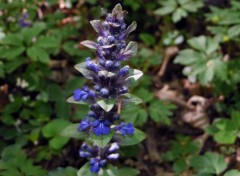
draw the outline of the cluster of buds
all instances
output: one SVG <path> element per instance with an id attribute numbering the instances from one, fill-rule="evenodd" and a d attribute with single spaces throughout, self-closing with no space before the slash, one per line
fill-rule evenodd
<path id="1" fill-rule="evenodd" d="M 142 73 L 141 71 L 132 69 L 128 66 L 122 66 L 122 61 L 126 61 L 136 53 L 137 47 L 135 42 L 126 43 L 126 39 L 131 32 L 136 29 L 136 21 L 127 27 L 124 20 L 127 11 L 123 11 L 121 5 L 119 4 L 114 7 L 111 13 L 106 13 L 106 20 L 102 22 L 101 20 L 94 20 L 90 22 L 93 27 L 98 34 L 99 35 L 96 42 L 87 40 L 80 43 L 83 45 L 92 49 L 96 49 L 96 59 L 87 58 L 85 62 L 75 66 L 75 68 L 83 74 L 87 78 L 93 81 L 91 88 L 87 86 L 77 89 L 73 92 L 72 101 L 86 103 L 90 103 L 90 110 L 87 115 L 80 123 L 77 129 L 79 132 L 83 132 L 90 135 L 92 134 L 98 136 L 106 136 L 113 133 L 112 138 L 106 146 L 100 147 L 93 143 L 92 147 L 85 143 L 82 146 L 79 153 L 81 157 L 89 158 L 90 162 L 90 172 L 99 173 L 100 168 L 106 166 L 107 162 L 114 159 L 118 159 L 119 155 L 116 151 L 119 149 L 118 138 L 114 135 L 120 135 L 123 137 L 134 134 L 134 129 L 133 124 L 123 122 L 120 116 L 121 107 L 125 104 L 121 97 L 127 94 L 129 85 L 135 77 L 141 77 Z"/>

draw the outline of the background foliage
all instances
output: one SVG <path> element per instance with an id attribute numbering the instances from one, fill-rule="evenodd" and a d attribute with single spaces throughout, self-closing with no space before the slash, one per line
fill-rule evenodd
<path id="1" fill-rule="evenodd" d="M 127 146 L 121 150 L 122 159 L 116 165 L 126 165 L 140 169 L 140 175 L 210 175 L 236 176 L 240 175 L 239 140 L 240 132 L 240 68 L 240 55 L 239 51 L 240 31 L 240 2 L 236 0 L 197 0 L 160 0 L 156 1 L 144 0 L 101 1 L 93 0 L 62 0 L 40 1 L 30 0 L 26 1 L 2 0 L 0 4 L 0 149 L 1 156 L 0 165 L 0 176 L 16 176 L 20 175 L 33 176 L 74 176 L 85 161 L 79 157 L 78 151 L 82 141 L 60 136 L 61 131 L 72 122 L 77 122 L 84 117 L 88 110 L 87 105 L 70 105 L 65 101 L 76 87 L 80 87 L 85 83 L 85 79 L 72 66 L 95 54 L 79 45 L 80 41 L 94 38 L 95 34 L 88 21 L 101 16 L 100 7 L 110 9 L 120 2 L 129 12 L 127 20 L 132 21 L 137 21 L 138 25 L 137 31 L 129 37 L 133 40 L 137 41 L 139 45 L 138 53 L 128 64 L 146 73 L 133 87 L 131 91 L 145 101 L 141 104 L 128 107 L 121 112 L 123 118 L 146 131 L 147 139 L 140 145 L 132 147 Z M 124 169 L 118 172 L 125 174 Z"/>

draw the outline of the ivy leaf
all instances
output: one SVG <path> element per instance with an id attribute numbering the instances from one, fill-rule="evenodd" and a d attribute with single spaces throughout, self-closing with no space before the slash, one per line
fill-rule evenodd
<path id="1" fill-rule="evenodd" d="M 98 147 L 102 148 L 106 146 L 112 138 L 114 134 L 114 132 L 112 131 L 106 135 L 102 135 L 98 136 L 93 133 L 90 134 L 90 138 L 95 142 Z"/>
<path id="2" fill-rule="evenodd" d="M 109 112 L 114 106 L 116 102 L 116 99 L 101 99 L 103 100 L 99 100 L 98 99 L 97 104 L 107 112 Z"/>
<path id="3" fill-rule="evenodd" d="M 134 145 L 139 143 L 145 139 L 146 138 L 146 134 L 140 130 L 136 128 L 134 128 L 134 134 L 132 135 L 121 136 L 119 135 L 118 137 L 120 141 L 120 145 L 125 146 Z"/>
<path id="4" fill-rule="evenodd" d="M 227 164 L 225 161 L 223 156 L 215 153 L 207 152 L 205 155 L 201 156 L 196 156 L 191 159 L 190 164 L 199 174 L 214 174 L 218 175 L 222 172 L 227 168 Z"/>
<path id="5" fill-rule="evenodd" d="M 77 130 L 77 129 L 79 125 L 79 123 L 75 124 L 72 124 L 64 128 L 65 129 L 61 132 L 61 136 L 68 137 L 70 137 L 80 139 L 85 139 L 87 138 L 87 134 L 85 132 L 81 132 Z"/>

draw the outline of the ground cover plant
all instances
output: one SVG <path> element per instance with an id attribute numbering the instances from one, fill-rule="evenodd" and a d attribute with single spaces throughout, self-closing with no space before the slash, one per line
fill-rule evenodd
<path id="1" fill-rule="evenodd" d="M 144 0 L 135 1 L 131 0 L 112 1 L 80 0 L 25 1 L 4 0 L 0 2 L 0 151 L 0 176 L 58 176 L 97 175 L 116 176 L 120 175 L 161 176 L 215 176 L 240 176 L 239 140 L 240 118 L 240 59 L 239 45 L 240 37 L 240 2 L 236 0 L 160 0 L 156 1 Z"/>

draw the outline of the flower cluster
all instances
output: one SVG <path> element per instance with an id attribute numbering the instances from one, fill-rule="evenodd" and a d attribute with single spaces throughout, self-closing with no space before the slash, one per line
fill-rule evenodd
<path id="1" fill-rule="evenodd" d="M 107 161 L 119 159 L 119 153 L 117 153 L 119 146 L 116 142 L 113 143 L 103 148 L 99 148 L 98 146 L 94 145 L 91 147 L 85 143 L 83 143 L 80 150 L 79 151 L 79 155 L 84 158 L 90 158 L 90 171 L 96 173 L 98 173 L 101 167 L 103 167 L 106 165 Z"/>
<path id="2" fill-rule="evenodd" d="M 122 66 L 120 62 L 127 60 L 136 53 L 137 47 L 135 42 L 126 43 L 126 39 L 130 32 L 136 29 L 136 24 L 134 21 L 128 28 L 124 20 L 126 12 L 122 10 L 121 4 L 117 4 L 111 13 L 106 14 L 106 21 L 94 20 L 90 22 L 93 27 L 98 34 L 99 35 L 96 42 L 87 40 L 80 43 L 81 44 L 92 49 L 96 49 L 96 59 L 87 58 L 85 62 L 75 66 L 76 69 L 93 82 L 92 87 L 85 86 L 77 89 L 73 92 L 72 100 L 76 102 L 90 103 L 90 110 L 88 113 L 80 123 L 77 130 L 80 132 L 84 132 L 87 134 L 92 134 L 98 136 L 104 136 L 112 134 L 112 137 L 108 144 L 104 146 L 99 146 L 93 143 L 93 148 L 84 143 L 80 150 L 80 156 L 85 157 L 90 159 L 90 171 L 93 172 L 98 173 L 101 167 L 105 166 L 109 160 L 117 159 L 120 155 L 116 152 L 119 148 L 119 141 L 116 135 L 120 135 L 124 137 L 127 135 L 134 135 L 134 129 L 133 124 L 123 122 L 120 117 L 120 110 L 122 106 L 121 97 L 125 95 L 128 91 L 128 87 L 137 71 L 132 69 L 128 66 Z M 139 70 L 138 74 L 143 75 Z"/>
<path id="3" fill-rule="evenodd" d="M 23 28 L 29 27 L 30 26 L 30 22 L 27 20 L 29 16 L 29 14 L 28 13 L 24 13 L 18 21 L 19 25 Z"/>

